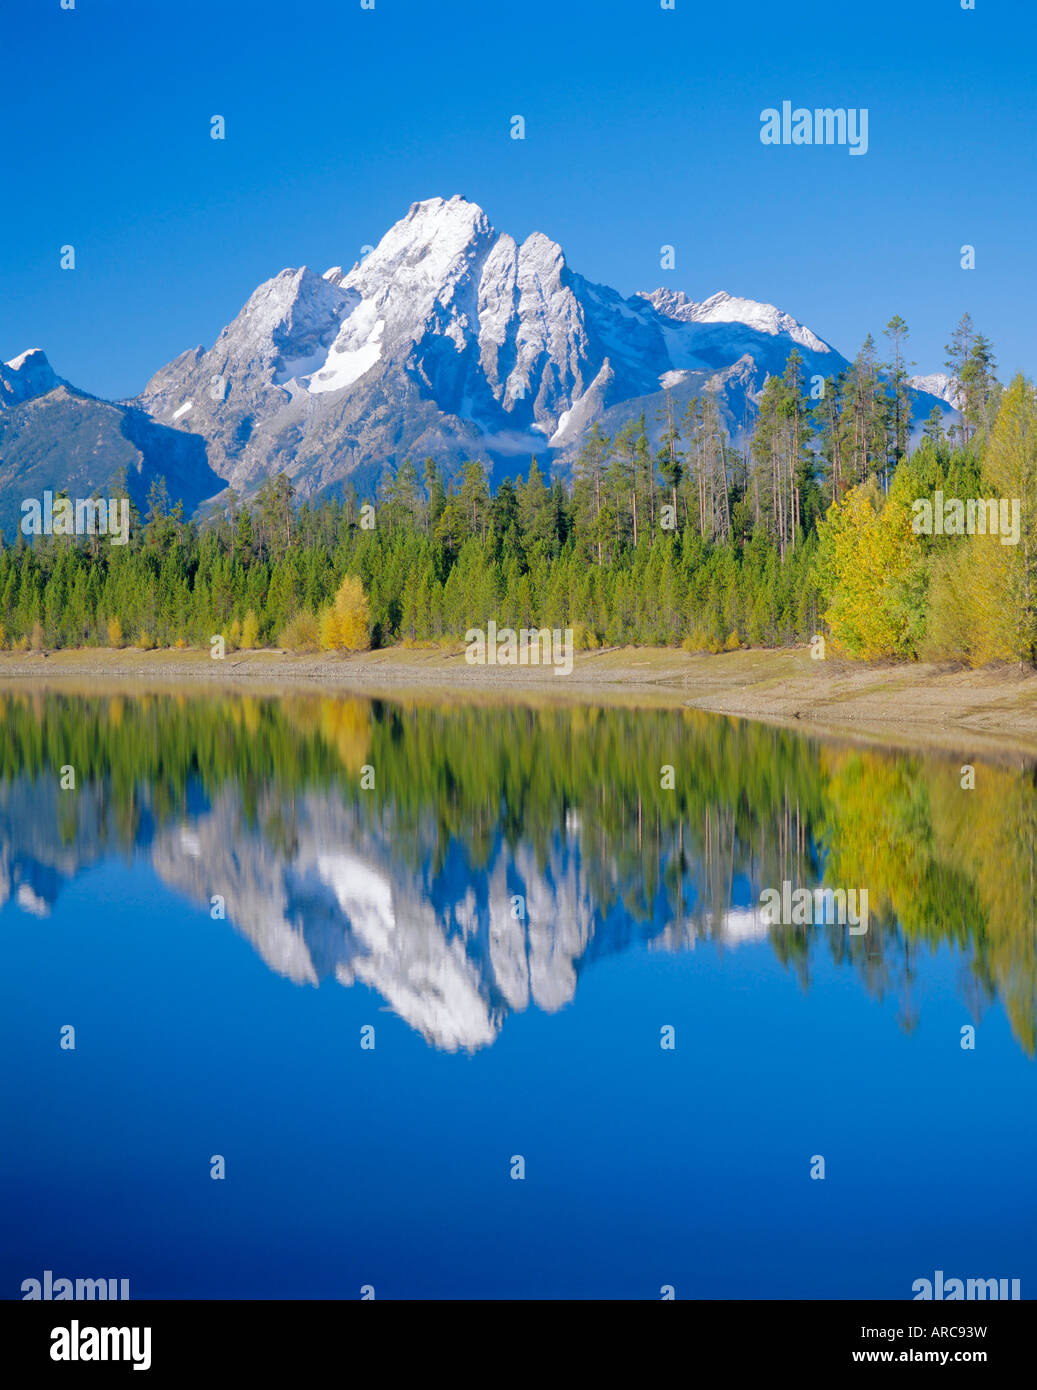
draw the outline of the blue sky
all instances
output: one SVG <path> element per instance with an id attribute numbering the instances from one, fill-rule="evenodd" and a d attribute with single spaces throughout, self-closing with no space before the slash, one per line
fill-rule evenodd
<path id="1" fill-rule="evenodd" d="M 707 4 L 678 0 L 672 12 L 652 0 L 381 0 L 369 12 L 356 0 L 219 0 L 81 0 L 68 12 L 55 0 L 18 0 L 4 13 L 0 73 L 4 203 L 0 226 L 0 360 L 39 345 L 59 373 L 87 391 L 118 398 L 138 392 L 152 372 L 186 347 L 210 343 L 257 285 L 286 266 L 350 264 L 419 198 L 460 193 L 482 205 L 497 228 L 520 237 L 540 229 L 561 243 L 574 270 L 628 293 L 662 284 L 701 299 L 720 289 L 780 305 L 849 356 L 897 312 L 909 322 L 916 371 L 942 369 L 945 342 L 964 309 L 994 341 L 1002 375 L 1037 372 L 1033 260 L 1037 211 L 1033 0 L 977 0 L 974 12 L 951 0 Z M 795 105 L 869 108 L 869 153 L 854 158 L 845 147 L 766 147 L 759 142 L 760 112 L 787 99 Z M 75 244 L 77 269 L 61 271 L 58 249 Z M 211 115 L 226 117 L 227 140 L 209 139 Z M 676 246 L 676 269 L 660 270 L 661 245 Z M 976 269 L 960 269 L 960 246 L 976 246 Z M 509 138 L 512 115 L 525 116 L 527 139 Z"/>

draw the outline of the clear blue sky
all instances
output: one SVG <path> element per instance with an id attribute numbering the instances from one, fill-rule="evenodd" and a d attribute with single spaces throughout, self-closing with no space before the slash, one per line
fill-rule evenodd
<path id="1" fill-rule="evenodd" d="M 953 0 L 677 2 L 671 13 L 654 0 L 377 0 L 373 13 L 354 0 L 78 0 L 70 13 L 55 0 L 9 0 L 2 21 L 0 116 L 4 133 L 0 230 L 0 360 L 39 345 L 59 373 L 87 391 L 118 398 L 139 391 L 152 371 L 188 346 L 211 343 L 258 283 L 286 266 L 350 264 L 418 199 L 457 192 L 483 205 L 496 227 L 520 237 L 539 229 L 560 242 L 573 269 L 627 293 L 664 284 L 701 299 L 719 289 L 779 304 L 848 355 L 898 311 L 909 321 L 916 371 L 941 370 L 949 332 L 965 308 L 994 341 L 1002 373 L 1037 373 L 1034 258 L 1037 218 L 1033 0 L 978 0 L 972 13 Z M 767 148 L 760 143 L 760 111 L 788 99 L 796 105 L 869 108 L 869 152 L 860 158 L 839 147 Z M 77 269 L 60 271 L 59 247 L 75 244 Z M 676 245 L 676 270 L 659 269 L 659 246 Z M 226 117 L 227 140 L 210 140 L 210 116 Z M 976 270 L 960 269 L 961 244 L 976 246 Z M 509 139 L 511 115 L 526 117 L 527 139 Z"/>

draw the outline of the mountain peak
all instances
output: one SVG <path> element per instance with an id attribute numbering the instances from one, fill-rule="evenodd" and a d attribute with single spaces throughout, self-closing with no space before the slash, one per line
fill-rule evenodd
<path id="1" fill-rule="evenodd" d="M 14 371 L 19 371 L 28 363 L 49 365 L 45 352 L 41 349 L 35 347 L 26 350 L 3 365 Z"/>
<path id="2" fill-rule="evenodd" d="M 284 270 L 260 287 L 207 353 L 184 355 L 155 374 L 139 401 L 153 417 L 206 438 L 212 466 L 237 489 L 250 490 L 277 468 L 290 472 L 300 496 L 312 495 L 354 477 L 361 486 L 375 486 L 383 471 L 409 457 L 434 457 L 447 468 L 469 458 L 482 457 L 498 475 L 535 450 L 565 473 L 594 422 L 617 431 L 632 412 L 655 419 L 667 389 L 685 401 L 704 392 L 715 395 L 725 426 L 735 437 L 754 415 L 759 391 L 767 376 L 782 373 L 794 347 L 812 374 L 830 375 L 845 364 L 843 358 L 796 319 L 773 306 L 719 290 L 698 303 L 679 290 L 661 288 L 632 298 L 583 277 L 569 265 L 561 246 L 540 230 L 520 240 L 495 230 L 482 207 L 457 193 L 417 201 L 346 274 L 335 264 L 320 276 L 307 268 Z"/>
<path id="3" fill-rule="evenodd" d="M 481 251 L 488 249 L 494 237 L 493 229 L 483 209 L 455 194 L 448 200 L 438 197 L 412 204 L 406 216 L 393 225 L 369 254 L 350 271 L 343 283 L 358 290 L 367 298 L 393 281 L 397 294 L 404 287 L 412 293 L 443 286 L 460 278 Z"/>
<path id="4" fill-rule="evenodd" d="M 486 218 L 486 213 L 479 204 L 467 199 L 462 194 L 455 194 L 448 198 L 439 196 L 417 201 L 411 204 L 407 216 L 403 221 L 418 220 L 426 220 L 430 218 Z"/>
<path id="5" fill-rule="evenodd" d="M 377 255 L 387 243 L 393 247 L 404 244 L 415 248 L 441 241 L 457 245 L 466 244 L 479 237 L 492 236 L 493 230 L 486 213 L 479 205 L 456 194 L 447 199 L 436 197 L 413 203 L 406 216 L 395 223 L 386 233 L 372 255 Z"/>
<path id="6" fill-rule="evenodd" d="M 327 346 L 351 297 L 334 281 L 303 266 L 297 269 L 286 268 L 256 289 L 233 322 L 224 329 L 216 345 L 224 354 L 225 364 L 264 362 L 270 364 L 284 358 L 297 359 L 306 357 L 322 345 Z"/>
<path id="7" fill-rule="evenodd" d="M 565 257 L 561 245 L 539 231 L 534 231 L 522 243 L 519 249 L 520 262 L 527 266 L 534 266 L 539 270 L 551 270 L 557 273 L 565 264 Z"/>
<path id="8" fill-rule="evenodd" d="M 63 383 L 54 372 L 43 349 L 31 348 L 5 363 L 0 363 L 0 409 L 9 408 L 28 400 L 47 393 Z"/>

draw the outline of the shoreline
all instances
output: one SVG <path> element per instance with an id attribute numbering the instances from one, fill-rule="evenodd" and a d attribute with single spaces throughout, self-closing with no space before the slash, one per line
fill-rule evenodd
<path id="1" fill-rule="evenodd" d="M 610 648 L 576 654 L 571 675 L 555 675 L 552 668 L 466 665 L 462 643 L 455 647 L 391 648 L 359 654 L 292 654 L 273 649 L 234 652 L 215 662 L 206 651 L 81 648 L 44 653 L 0 652 L 0 689 L 64 689 L 72 693 L 161 688 L 237 689 L 261 696 L 309 690 L 394 699 L 472 698 L 482 702 L 588 703 L 652 708 L 693 709 L 795 728 L 818 737 L 837 735 L 865 742 L 981 753 L 1037 755 L 1037 672 L 1004 666 L 978 670 L 930 664 L 864 664 L 834 659 L 812 661 L 808 648 L 742 650 L 714 655 L 693 655 L 671 648 Z"/>

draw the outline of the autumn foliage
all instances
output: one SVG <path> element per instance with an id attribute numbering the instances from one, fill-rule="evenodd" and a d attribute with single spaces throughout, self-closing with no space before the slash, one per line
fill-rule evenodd
<path id="1" fill-rule="evenodd" d="M 331 605 L 322 610 L 319 616 L 319 645 L 324 650 L 338 650 L 361 651 L 368 650 L 371 644 L 369 606 L 361 581 L 357 576 L 347 576 L 343 580 Z"/>

